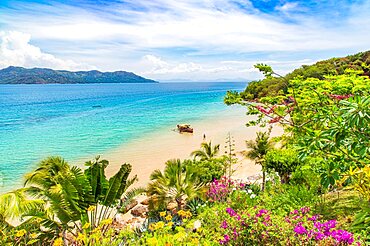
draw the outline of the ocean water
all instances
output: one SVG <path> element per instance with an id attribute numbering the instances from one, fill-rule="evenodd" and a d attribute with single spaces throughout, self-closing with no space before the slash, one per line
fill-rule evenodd
<path id="1" fill-rule="evenodd" d="M 157 84 L 107 84 L 43 85 L 0 85 L 0 180 L 1 184 L 0 193 L 21 186 L 24 174 L 32 170 L 38 161 L 50 155 L 61 155 L 70 162 L 79 158 L 95 156 L 134 140 L 148 133 L 159 129 L 173 127 L 177 124 L 206 118 L 216 114 L 227 107 L 223 103 L 223 97 L 227 90 L 241 90 L 245 87 L 246 83 L 161 83 Z"/>

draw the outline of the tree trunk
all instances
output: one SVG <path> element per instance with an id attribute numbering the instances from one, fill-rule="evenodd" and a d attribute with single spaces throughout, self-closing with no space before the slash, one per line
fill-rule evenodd
<path id="1" fill-rule="evenodd" d="M 266 190 L 265 189 L 265 184 L 266 174 L 264 170 L 263 171 L 262 184 L 262 191 Z"/>

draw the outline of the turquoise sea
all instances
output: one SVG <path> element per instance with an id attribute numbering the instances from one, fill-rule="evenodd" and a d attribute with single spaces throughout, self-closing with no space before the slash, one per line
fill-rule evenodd
<path id="1" fill-rule="evenodd" d="M 222 98 L 227 90 L 242 90 L 247 83 L 160 83 L 158 84 L 77 84 L 61 85 L 57 84 L 43 85 L 0 85 L 0 178 L 1 184 L 0 193 L 18 187 L 22 184 L 22 176 L 33 168 L 38 161 L 50 155 L 60 155 L 69 161 L 88 156 L 92 158 L 97 155 L 139 138 L 150 132 L 166 127 L 172 127 L 181 122 L 190 122 L 210 117 L 225 109 Z"/>

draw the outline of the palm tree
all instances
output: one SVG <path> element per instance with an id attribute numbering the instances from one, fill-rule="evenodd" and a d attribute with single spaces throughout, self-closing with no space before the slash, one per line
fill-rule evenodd
<path id="1" fill-rule="evenodd" d="M 42 225 L 49 229 L 57 235 L 61 231 L 64 233 L 68 231 L 76 236 L 76 230 L 81 230 L 82 225 L 88 222 L 94 227 L 98 226 L 101 220 L 112 217 L 112 213 L 118 213 L 117 206 L 131 202 L 132 198 L 144 190 L 140 188 L 128 190 L 129 186 L 137 181 L 137 177 L 129 178 L 131 168 L 131 164 L 123 164 L 118 172 L 107 181 L 105 174 L 105 168 L 108 166 L 109 162 L 105 160 L 99 160 L 99 156 L 94 162 L 87 162 L 86 165 L 89 166 L 84 172 L 79 168 L 75 166 L 70 166 L 65 160 L 60 157 L 49 157 L 39 163 L 37 169 L 26 175 L 25 187 L 7 194 L 0 196 L 0 219 L 4 220 L 8 218 L 27 216 L 29 222 L 40 220 Z"/>
<path id="2" fill-rule="evenodd" d="M 10 192 L 0 195 L 0 224 L 8 224 L 9 222 L 13 222 L 18 219 L 22 219 L 22 215 L 23 216 L 27 214 L 31 214 L 33 211 L 37 211 L 43 208 L 44 204 L 44 200 L 34 199 L 29 199 L 25 193 L 25 188 L 21 188 Z"/>
<path id="3" fill-rule="evenodd" d="M 93 198 L 90 184 L 81 169 L 75 166 L 71 167 L 65 160 L 60 157 L 49 157 L 39 163 L 38 168 L 34 171 L 26 175 L 25 188 L 25 192 L 34 198 L 43 200 L 45 203 L 44 209 L 43 209 L 31 215 L 42 219 L 44 226 L 62 229 L 63 231 L 67 230 L 72 231 L 68 223 L 73 223 L 76 228 L 79 228 L 76 223 L 78 220 L 84 221 L 88 220 L 86 210 L 93 201 Z"/>
<path id="4" fill-rule="evenodd" d="M 212 146 L 211 140 L 209 143 L 204 142 L 201 144 L 201 148 L 198 150 L 192 152 L 190 156 L 194 156 L 194 158 L 198 158 L 202 161 L 206 160 L 210 160 L 214 159 L 217 154 L 218 154 L 220 149 L 220 145 L 218 144 L 214 146 Z"/>
<path id="5" fill-rule="evenodd" d="M 147 191 L 148 195 L 152 196 L 155 204 L 158 207 L 163 206 L 171 202 L 176 202 L 179 209 L 183 201 L 191 200 L 197 197 L 202 197 L 204 194 L 204 184 L 200 181 L 196 172 L 192 165 L 188 165 L 184 162 L 178 159 L 174 159 L 166 162 L 166 166 L 163 174 L 160 170 L 156 170 L 151 174 L 150 178 L 152 182 L 148 186 Z"/>
<path id="6" fill-rule="evenodd" d="M 271 140 L 270 142 L 270 137 L 271 129 L 267 132 L 256 132 L 257 136 L 255 140 L 246 141 L 247 148 L 251 149 L 247 151 L 246 150 L 245 156 L 250 159 L 255 161 L 255 164 L 261 165 L 262 167 L 263 175 L 262 186 L 262 190 L 264 190 L 265 186 L 266 173 L 265 166 L 265 157 L 268 151 L 272 149 L 273 147 Z"/>
<path id="7" fill-rule="evenodd" d="M 105 169 L 110 163 L 106 160 L 99 160 L 99 155 L 93 162 L 89 161 L 84 164 L 89 167 L 85 170 L 85 174 L 91 186 L 93 198 L 93 205 L 95 205 L 95 209 L 90 213 L 90 220 L 94 226 L 98 226 L 101 220 L 111 217 L 113 213 L 117 213 L 119 208 L 123 208 L 130 204 L 134 198 L 136 196 L 145 191 L 143 188 L 133 188 L 129 190 L 129 187 L 139 180 L 136 175 L 130 179 L 129 177 L 132 169 L 131 165 L 126 163 L 122 165 L 119 171 L 113 176 L 108 181 L 105 175 Z"/>

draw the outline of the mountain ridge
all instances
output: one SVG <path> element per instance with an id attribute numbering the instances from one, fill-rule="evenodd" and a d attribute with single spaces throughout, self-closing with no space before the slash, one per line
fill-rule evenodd
<path id="1" fill-rule="evenodd" d="M 55 70 L 48 68 L 27 68 L 14 66 L 10 66 L 0 70 L 0 84 L 78 84 L 101 83 L 159 83 L 156 81 L 145 78 L 134 73 L 125 71 L 103 72 L 97 70 L 83 71 L 76 71 L 74 72 L 66 70 Z"/>

